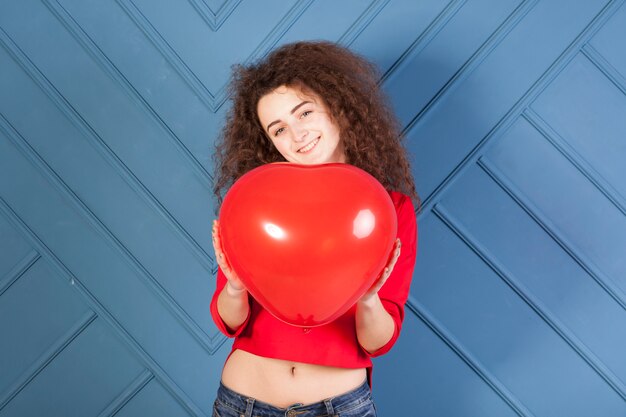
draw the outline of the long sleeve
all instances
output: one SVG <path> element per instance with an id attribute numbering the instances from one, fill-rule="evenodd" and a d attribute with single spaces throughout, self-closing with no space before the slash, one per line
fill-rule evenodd
<path id="1" fill-rule="evenodd" d="M 228 337 L 237 337 L 244 330 L 248 323 L 250 318 L 250 309 L 247 317 L 242 325 L 235 331 L 229 328 L 224 322 L 219 314 L 217 306 L 217 300 L 221 292 L 227 283 L 227 279 L 221 269 L 218 267 L 216 279 L 216 288 L 211 301 L 210 308 L 212 318 L 219 330 Z M 250 303 L 250 297 L 248 294 L 249 301 Z"/>
<path id="2" fill-rule="evenodd" d="M 417 225 L 414 207 L 410 198 L 402 194 L 393 192 L 391 196 L 397 211 L 398 225 L 398 236 L 402 244 L 401 253 L 388 279 L 378 293 L 384 308 L 392 317 L 395 325 L 393 335 L 387 343 L 375 352 L 370 353 L 366 351 L 369 356 L 376 357 L 387 353 L 395 343 L 399 336 L 404 317 L 404 308 L 408 297 L 415 264 L 417 245 Z"/>

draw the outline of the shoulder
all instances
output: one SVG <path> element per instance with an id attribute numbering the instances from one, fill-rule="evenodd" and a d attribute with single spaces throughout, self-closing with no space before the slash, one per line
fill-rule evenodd
<path id="1" fill-rule="evenodd" d="M 415 212 L 413 204 L 411 198 L 405 194 L 400 192 L 396 191 L 387 190 L 395 207 L 397 212 L 403 211 L 404 212 Z"/>
<path id="2" fill-rule="evenodd" d="M 395 208 L 398 222 L 398 232 L 403 241 L 403 245 L 410 243 L 416 246 L 417 236 L 417 219 L 415 209 L 412 200 L 409 196 L 397 191 L 388 191 Z"/>

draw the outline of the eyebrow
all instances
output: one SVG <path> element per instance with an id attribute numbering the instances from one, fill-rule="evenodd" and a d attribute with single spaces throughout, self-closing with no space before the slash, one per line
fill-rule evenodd
<path id="1" fill-rule="evenodd" d="M 309 103 L 313 103 L 310 101 L 303 101 L 294 107 L 290 112 L 290 114 L 293 114 L 302 106 Z M 269 132 L 270 127 L 280 122 L 280 120 L 276 120 L 267 125 L 267 126 L 266 130 Z"/>

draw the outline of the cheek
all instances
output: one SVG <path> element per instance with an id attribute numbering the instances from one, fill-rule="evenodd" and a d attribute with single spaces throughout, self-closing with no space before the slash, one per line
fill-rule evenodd
<path id="1" fill-rule="evenodd" d="M 276 138 L 274 140 L 274 137 L 271 141 L 274 147 L 281 155 L 285 156 L 286 151 L 288 151 L 288 145 L 287 141 Z"/>
<path id="2" fill-rule="evenodd" d="M 318 117 L 314 122 L 317 126 L 326 132 L 330 134 L 334 134 L 338 133 L 339 130 L 337 125 L 332 122 L 328 117 Z"/>
<path id="3" fill-rule="evenodd" d="M 335 140 L 335 141 L 339 142 L 340 140 L 340 131 L 339 127 L 335 124 L 332 124 L 332 122 L 329 126 L 329 133 L 330 131 L 332 135 Z"/>
<path id="4" fill-rule="evenodd" d="M 338 123 L 329 118 L 327 118 L 326 122 L 328 130 L 334 133 L 335 134 L 339 135 L 340 131 L 340 128 Z"/>

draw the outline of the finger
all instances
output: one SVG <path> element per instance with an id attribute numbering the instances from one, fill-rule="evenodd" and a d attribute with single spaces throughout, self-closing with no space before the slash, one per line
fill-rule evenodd
<path id="1" fill-rule="evenodd" d="M 393 259 L 394 263 L 399 258 L 401 251 L 401 243 L 399 239 L 397 239 L 393 255 Z"/>
<path id="2" fill-rule="evenodd" d="M 223 253 L 219 252 L 216 252 L 216 256 L 215 256 L 217 264 L 221 268 L 224 273 L 227 273 L 229 269 L 227 264 L 224 259 Z"/>
<path id="3" fill-rule="evenodd" d="M 221 246 L 219 240 L 219 238 L 215 237 L 213 237 L 213 247 L 215 255 L 216 260 L 219 260 L 220 256 L 222 253 Z"/>
<path id="4" fill-rule="evenodd" d="M 215 220 L 213 220 L 212 227 L 212 236 L 213 240 L 215 240 L 217 232 L 217 221 Z"/>
<path id="5" fill-rule="evenodd" d="M 214 246 L 217 252 L 218 251 L 222 252 L 223 250 L 221 244 L 221 239 L 219 227 L 219 224 L 215 220 L 213 228 L 212 235 Z"/>
<path id="6" fill-rule="evenodd" d="M 368 289 L 367 294 L 371 295 L 374 294 L 378 293 L 378 292 L 381 288 L 386 280 L 386 278 L 384 275 L 384 271 L 378 278 L 372 286 Z"/>
<path id="7" fill-rule="evenodd" d="M 395 252 L 394 255 L 394 265 L 395 263 L 398 259 L 401 253 L 401 249 L 402 248 L 398 247 Z"/>
<path id="8" fill-rule="evenodd" d="M 396 257 L 394 257 L 389 263 L 387 266 L 386 270 L 388 271 L 387 274 L 387 276 L 391 275 L 391 271 L 392 272 L 394 268 L 398 258 Z"/>
<path id="9" fill-rule="evenodd" d="M 222 270 L 233 287 L 237 289 L 244 288 L 243 284 L 235 272 L 231 267 L 226 257 L 221 244 L 221 238 L 219 221 L 216 218 L 213 222 L 212 233 L 215 256 L 217 262 L 219 266 Z"/>
<path id="10" fill-rule="evenodd" d="M 216 258 L 218 264 L 222 269 L 224 271 L 232 272 L 230 265 L 223 250 L 221 242 L 220 233 L 219 235 L 219 228 L 215 235 L 214 250 L 215 250 Z"/>
<path id="11" fill-rule="evenodd" d="M 227 269 L 227 265 L 221 245 L 221 242 L 219 234 L 218 224 L 217 220 L 214 220 L 213 225 L 212 234 L 212 238 L 215 255 L 215 259 L 222 270 Z"/>
<path id="12" fill-rule="evenodd" d="M 381 274 L 379 278 L 372 288 L 373 292 L 376 293 L 380 290 L 390 276 L 390 270 L 389 268 L 385 268 Z"/>
<path id="13" fill-rule="evenodd" d="M 389 260 L 386 266 L 391 271 L 395 265 L 398 259 L 400 254 L 398 251 L 394 251 L 391 255 Z"/>

